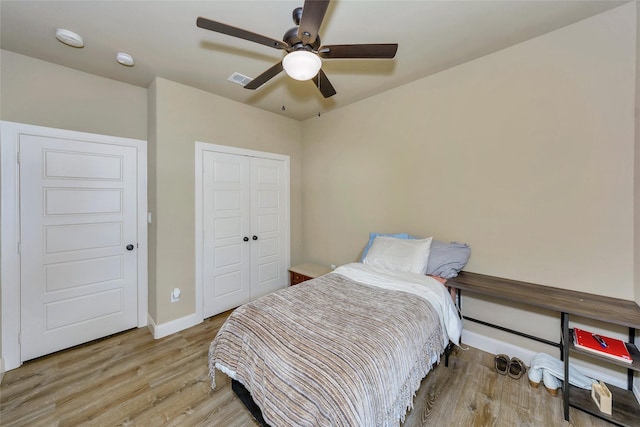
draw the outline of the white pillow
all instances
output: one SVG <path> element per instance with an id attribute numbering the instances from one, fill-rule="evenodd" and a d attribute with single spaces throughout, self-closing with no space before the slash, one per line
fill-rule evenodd
<path id="1" fill-rule="evenodd" d="M 377 236 L 374 240 L 363 262 L 364 264 L 404 272 L 410 272 L 424 275 L 426 273 L 432 238 L 408 240 L 391 237 Z"/>

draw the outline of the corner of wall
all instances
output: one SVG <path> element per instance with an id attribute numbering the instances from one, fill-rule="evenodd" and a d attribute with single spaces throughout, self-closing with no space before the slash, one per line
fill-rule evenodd
<path id="1" fill-rule="evenodd" d="M 0 383 L 1 385 L 4 376 L 5 370 L 5 368 L 4 359 L 0 357 Z"/>
<path id="2" fill-rule="evenodd" d="M 195 313 L 165 323 L 157 324 L 149 314 L 148 319 L 147 326 L 155 339 L 159 339 L 197 325 L 201 323 L 204 320 Z"/>
<path id="3" fill-rule="evenodd" d="M 640 178 L 640 30 L 640 7 L 634 2 L 636 9 L 636 78 L 635 97 L 634 138 L 635 142 L 634 147 L 634 180 L 635 184 L 634 189 L 634 260 L 635 269 L 634 272 L 634 299 L 640 306 L 640 208 L 640 185 L 637 184 Z M 640 387 L 640 383 L 636 380 L 636 384 Z"/>
<path id="4" fill-rule="evenodd" d="M 635 106 L 634 127 L 634 184 L 634 218 L 634 298 L 637 304 L 640 305 L 640 185 L 638 184 L 640 177 L 640 29 L 640 9 L 634 1 L 634 6 L 636 10 L 636 67 Z M 636 376 L 634 383 L 634 393 L 636 398 L 640 403 L 640 377 Z M 640 341 L 640 331 L 636 332 L 636 342 Z"/>
<path id="5" fill-rule="evenodd" d="M 157 125 L 157 78 L 152 82 L 147 91 L 148 100 L 147 137 L 148 135 L 147 154 L 147 183 L 148 187 L 147 200 L 148 204 L 147 209 L 150 214 L 152 219 L 148 225 L 148 285 L 148 309 L 150 318 L 157 318 L 157 296 L 156 263 L 157 255 L 156 251 L 157 247 L 157 181 L 156 165 Z"/>

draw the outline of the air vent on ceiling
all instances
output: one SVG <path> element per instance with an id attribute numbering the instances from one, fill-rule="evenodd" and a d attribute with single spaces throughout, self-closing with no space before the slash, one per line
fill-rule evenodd
<path id="1" fill-rule="evenodd" d="M 227 79 L 230 81 L 237 84 L 244 86 L 251 82 L 253 79 L 251 78 L 236 72 L 235 72 Z"/>

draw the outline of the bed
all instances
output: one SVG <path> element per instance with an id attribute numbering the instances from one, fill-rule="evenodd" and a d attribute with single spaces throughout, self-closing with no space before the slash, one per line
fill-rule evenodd
<path id="1" fill-rule="evenodd" d="M 396 426 L 403 421 L 423 378 L 440 359 L 449 343 L 459 344 L 462 325 L 458 312 L 446 288 L 437 280 L 425 274 L 424 264 L 417 271 L 403 271 L 373 262 L 380 251 L 373 247 L 369 262 L 346 264 L 323 276 L 270 294 L 237 308 L 228 318 L 211 344 L 209 351 L 209 372 L 215 389 L 215 371 L 219 370 L 231 378 L 234 390 L 263 425 L 279 426 Z M 388 250 L 384 255 L 385 260 L 390 259 Z"/>
<path id="2" fill-rule="evenodd" d="M 262 425 L 281 426 L 396 426 L 403 421 L 422 379 L 440 359 L 446 348 L 459 343 L 462 322 L 452 299 L 443 284 L 448 278 L 455 277 L 469 259 L 470 249 L 467 244 L 438 242 L 432 238 L 420 239 L 405 233 L 392 235 L 371 232 L 360 261 L 339 267 L 331 273 L 265 296 L 238 308 L 229 316 L 211 344 L 209 351 L 209 371 L 214 389 L 216 369 L 231 377 L 233 390 Z"/>

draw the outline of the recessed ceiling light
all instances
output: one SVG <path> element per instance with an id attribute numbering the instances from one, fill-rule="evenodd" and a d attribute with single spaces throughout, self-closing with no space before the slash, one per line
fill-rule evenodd
<path id="1" fill-rule="evenodd" d="M 56 38 L 61 42 L 69 46 L 80 48 L 84 47 L 83 38 L 79 35 L 69 30 L 63 29 L 56 29 Z"/>
<path id="2" fill-rule="evenodd" d="M 130 67 L 134 65 L 134 61 L 131 55 L 124 53 L 121 52 L 116 55 L 116 61 L 121 64 Z"/>

